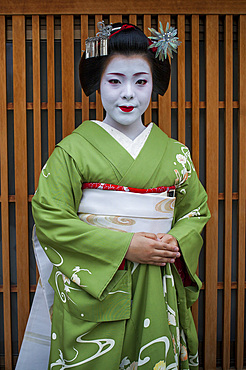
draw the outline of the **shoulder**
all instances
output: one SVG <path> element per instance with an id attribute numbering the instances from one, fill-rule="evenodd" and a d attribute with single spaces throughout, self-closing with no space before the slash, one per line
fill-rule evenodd
<path id="1" fill-rule="evenodd" d="M 91 142 L 90 137 L 97 136 L 93 129 L 95 125 L 90 121 L 85 121 L 76 128 L 70 135 L 66 136 L 63 140 L 56 144 L 56 148 L 61 148 L 64 152 L 75 160 L 75 162 L 80 162 L 82 158 L 87 158 L 87 157 L 91 151 Z"/>
<path id="2" fill-rule="evenodd" d="M 160 128 L 155 124 L 154 123 L 153 127 L 155 135 L 159 136 L 162 140 L 166 141 L 167 145 L 168 145 L 168 149 L 175 153 L 176 152 L 185 152 L 189 151 L 188 147 L 184 144 L 175 139 L 171 138 Z"/>
<path id="3" fill-rule="evenodd" d="M 155 125 L 155 131 L 156 135 L 160 136 L 163 141 L 167 144 L 167 150 L 169 157 L 173 159 L 176 158 L 178 162 L 183 163 L 184 159 L 189 159 L 190 162 L 191 160 L 190 151 L 188 147 L 184 144 L 175 139 L 168 137 L 159 127 Z"/>
<path id="4" fill-rule="evenodd" d="M 81 134 L 83 131 L 83 127 L 86 123 L 88 121 L 85 121 L 76 128 L 71 134 L 67 136 L 59 142 L 56 146 L 57 147 L 59 147 L 63 149 L 69 153 L 75 151 L 73 150 L 78 148 L 77 147 L 81 148 L 81 145 L 85 140 Z"/>
<path id="5" fill-rule="evenodd" d="M 169 149 L 171 150 L 175 153 L 179 154 L 184 154 L 188 152 L 190 153 L 189 148 L 184 144 L 175 139 L 171 138 L 170 137 L 168 141 Z"/>

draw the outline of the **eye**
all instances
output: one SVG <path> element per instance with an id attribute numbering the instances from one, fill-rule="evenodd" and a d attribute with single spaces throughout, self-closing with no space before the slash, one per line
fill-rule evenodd
<path id="1" fill-rule="evenodd" d="M 117 79 L 110 79 L 108 82 L 111 84 L 116 85 L 116 84 L 120 84 L 121 82 Z"/>
<path id="2" fill-rule="evenodd" d="M 144 79 L 140 79 L 136 81 L 136 84 L 141 85 L 145 85 L 147 82 L 148 81 Z"/>

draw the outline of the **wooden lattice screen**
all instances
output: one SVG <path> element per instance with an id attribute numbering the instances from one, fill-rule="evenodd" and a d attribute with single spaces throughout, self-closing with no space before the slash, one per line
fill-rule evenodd
<path id="1" fill-rule="evenodd" d="M 216 369 L 216 364 L 226 369 L 233 367 L 243 369 L 245 338 L 245 211 L 246 157 L 246 17 L 246 3 L 240 0 L 196 1 L 191 0 L 166 2 L 148 1 L 113 2 L 90 0 L 86 2 L 72 1 L 21 1 L 1 0 L 0 9 L 0 135 L 1 175 L 0 214 L 2 243 L 0 247 L 0 338 L 0 364 L 8 370 L 13 368 L 23 336 L 35 287 L 35 272 L 33 255 L 30 245 L 32 222 L 30 203 L 42 166 L 53 150 L 56 142 L 71 132 L 82 121 L 89 118 L 103 119 L 103 110 L 98 93 L 89 100 L 78 87 L 77 67 L 80 51 L 88 34 L 93 35 L 96 23 L 104 18 L 106 22 L 125 21 L 140 25 L 147 35 L 149 26 L 169 22 L 177 26 L 179 37 L 182 43 L 173 61 L 172 83 L 164 97 L 153 97 L 150 108 L 145 114 L 145 122 L 156 121 L 167 134 L 176 138 L 190 147 L 196 169 L 207 190 L 212 217 L 204 234 L 206 242 L 200 261 L 199 274 L 204 283 L 199 301 L 193 308 L 193 313 L 199 333 L 201 362 L 204 369 Z"/>

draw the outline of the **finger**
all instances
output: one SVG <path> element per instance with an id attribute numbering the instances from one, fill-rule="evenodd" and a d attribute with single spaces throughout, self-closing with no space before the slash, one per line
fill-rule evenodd
<path id="1" fill-rule="evenodd" d="M 158 250 L 167 250 L 175 252 L 179 252 L 179 249 L 177 245 L 173 244 L 169 244 L 161 242 L 162 243 L 157 243 L 155 244 L 155 248 Z"/>
<path id="2" fill-rule="evenodd" d="M 165 250 L 163 251 L 158 250 L 154 255 L 153 253 L 153 257 L 168 258 L 178 258 L 180 257 L 180 253 L 178 252 L 173 252 Z"/>
<path id="3" fill-rule="evenodd" d="M 148 259 L 151 260 L 161 259 L 161 258 L 165 261 L 163 262 L 167 262 L 166 259 L 175 259 L 180 257 L 180 253 L 178 252 L 173 252 L 162 250 L 163 251 L 157 250 L 155 251 L 153 251 L 151 255 L 150 254 Z"/>
<path id="4" fill-rule="evenodd" d="M 155 264 L 162 265 L 168 263 L 173 263 L 175 262 L 175 258 L 168 258 L 158 257 L 154 257 L 146 263 L 151 264 Z"/>
<path id="5" fill-rule="evenodd" d="M 162 237 L 162 241 L 169 244 L 173 242 L 175 242 L 175 244 L 178 244 L 177 240 L 171 235 L 169 234 L 164 234 L 163 239 Z"/>
<path id="6" fill-rule="evenodd" d="M 178 252 L 180 251 L 178 246 L 175 244 L 168 244 L 164 243 L 164 249 L 166 250 L 175 251 L 173 252 Z"/>

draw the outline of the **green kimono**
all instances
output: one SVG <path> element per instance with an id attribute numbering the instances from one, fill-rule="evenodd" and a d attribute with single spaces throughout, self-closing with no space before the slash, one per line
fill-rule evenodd
<path id="1" fill-rule="evenodd" d="M 207 204 L 207 195 L 198 179 L 187 148 L 182 144 L 170 138 L 154 125 L 146 142 L 135 160 L 114 138 L 94 122 L 86 121 L 71 134 L 59 143 L 42 170 L 37 191 L 34 196 L 32 203 L 37 235 L 42 246 L 54 266 L 49 281 L 55 292 L 53 309 L 50 362 L 50 369 L 108 369 L 112 370 L 125 369 L 198 369 L 198 340 L 190 309 L 191 305 L 197 300 L 201 283 L 195 273 L 202 244 L 200 233 L 210 216 Z M 134 234 L 89 225 L 79 219 L 77 213 L 82 195 L 82 184 L 85 182 L 117 184 L 137 188 L 149 188 L 176 185 L 176 202 L 174 214 L 173 226 L 169 233 L 177 239 L 187 271 L 192 281 L 190 286 L 185 287 L 175 266 L 168 264 L 164 267 L 142 264 L 132 273 L 133 263 L 127 261 L 124 271 L 119 269 Z"/>

